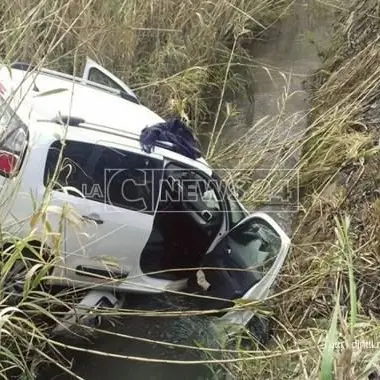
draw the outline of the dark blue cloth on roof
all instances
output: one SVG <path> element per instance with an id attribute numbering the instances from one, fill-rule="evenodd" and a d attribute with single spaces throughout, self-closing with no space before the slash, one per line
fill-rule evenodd
<path id="1" fill-rule="evenodd" d="M 198 142 L 190 128 L 186 126 L 182 120 L 178 119 L 172 119 L 165 122 L 159 123 L 143 129 L 140 136 L 140 142 L 145 152 L 150 153 L 158 141 L 164 141 L 172 143 L 174 146 L 173 150 L 185 156 L 195 159 L 201 157 L 201 152 L 199 148 Z"/>

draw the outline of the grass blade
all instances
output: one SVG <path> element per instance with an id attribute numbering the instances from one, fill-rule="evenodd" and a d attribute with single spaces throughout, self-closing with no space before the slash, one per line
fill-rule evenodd
<path id="1" fill-rule="evenodd" d="M 328 333 L 326 337 L 325 346 L 323 353 L 322 361 L 321 366 L 321 374 L 320 378 L 323 380 L 332 380 L 333 378 L 334 349 L 336 345 L 338 337 L 338 315 L 340 306 L 340 302 L 339 291 L 338 295 L 332 318 L 330 327 Z"/>

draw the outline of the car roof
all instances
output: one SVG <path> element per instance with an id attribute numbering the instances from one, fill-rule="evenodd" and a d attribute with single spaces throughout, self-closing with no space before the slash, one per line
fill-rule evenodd
<path id="1" fill-rule="evenodd" d="M 104 137 L 104 133 L 108 134 L 108 141 L 120 141 L 128 139 L 128 137 L 122 138 L 111 133 L 108 128 L 131 134 L 133 140 L 139 137 L 141 132 L 144 128 L 164 121 L 163 119 L 145 106 L 135 103 L 103 90 L 82 84 L 76 81 L 40 72 L 36 73 L 28 73 L 22 70 L 3 67 L 0 70 L 0 82 L 6 89 L 6 93 L 10 98 L 10 102 L 13 108 L 18 108 L 18 114 L 28 125 L 31 120 L 42 120 L 48 122 L 54 119 L 60 114 L 84 119 L 88 125 L 94 124 L 100 127 L 96 134 Z M 210 169 L 206 161 L 202 158 L 193 160 L 167 149 L 158 148 L 155 150 L 165 157 L 189 164 L 192 164 L 210 174 Z M 77 130 L 78 138 L 84 135 L 79 131 L 80 125 Z M 90 131 L 86 131 L 87 137 Z"/>
<path id="2" fill-rule="evenodd" d="M 111 134 L 106 135 L 90 127 L 88 129 L 86 125 L 70 128 L 67 134 L 67 140 L 71 140 L 104 145 L 112 148 L 126 149 L 133 152 L 142 154 L 160 159 L 164 159 L 176 162 L 200 170 L 209 176 L 212 176 L 212 170 L 204 159 L 202 158 L 195 160 L 170 150 L 165 149 L 165 148 L 158 146 L 153 149 L 152 153 L 147 153 L 142 150 L 139 140 L 134 138 L 122 137 L 117 135 Z M 40 124 L 44 127 L 49 127 L 50 123 L 43 123 Z"/>
<path id="3" fill-rule="evenodd" d="M 30 73 L 20 70 L 2 68 L 0 72 L 0 80 L 4 80 L 10 71 L 11 78 L 4 81 L 14 89 L 16 88 L 24 94 L 24 99 L 29 96 L 28 102 L 24 102 L 24 113 L 30 115 L 31 111 L 44 119 L 53 119 L 59 114 L 82 118 L 87 122 L 107 126 L 139 135 L 144 128 L 160 122 L 165 121 L 145 106 L 132 102 L 112 93 L 64 78 L 40 72 Z"/>

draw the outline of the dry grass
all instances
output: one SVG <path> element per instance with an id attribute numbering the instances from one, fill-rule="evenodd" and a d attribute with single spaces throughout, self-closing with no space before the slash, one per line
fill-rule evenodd
<path id="1" fill-rule="evenodd" d="M 50 0 L 20 1 L 3 1 L 0 6 L 0 17 L 3 27 L 0 37 L 0 48 L 7 63 L 15 58 L 40 63 L 70 72 L 79 70 L 87 54 L 91 56 L 121 77 L 136 90 L 146 104 L 165 116 L 176 112 L 189 117 L 198 131 L 206 125 L 212 134 L 207 157 L 213 165 L 221 167 L 227 162 L 237 170 L 225 173 L 226 177 L 245 190 L 245 203 L 254 206 L 266 199 L 273 188 L 280 190 L 286 181 L 294 185 L 299 172 L 303 191 L 302 210 L 294 224 L 294 251 L 282 272 L 278 290 L 269 302 L 273 312 L 274 340 L 267 349 L 255 345 L 255 350 L 243 350 L 239 347 L 205 350 L 209 364 L 227 359 L 223 366 L 241 379 L 264 378 L 272 379 L 361 378 L 378 366 L 380 350 L 354 346 L 361 342 L 378 342 L 379 325 L 377 319 L 380 309 L 378 298 L 378 265 L 380 206 L 376 193 L 380 179 L 378 172 L 378 106 L 380 99 L 380 54 L 376 32 L 379 25 L 377 1 L 356 1 L 354 15 L 341 5 L 335 5 L 335 9 L 341 9 L 341 25 L 337 28 L 332 49 L 324 52 L 327 65 L 315 81 L 307 134 L 286 145 L 271 135 L 259 132 L 281 128 L 281 115 L 261 121 L 240 138 L 226 144 L 221 138 L 221 128 L 227 128 L 232 109 L 225 111 L 224 96 L 229 91 L 239 91 L 244 82 L 231 69 L 248 55 L 240 42 L 246 37 L 253 37 L 265 30 L 291 1 L 252 0 L 172 1 L 69 1 L 64 4 Z M 0 373 L 7 377 L 6 369 L 13 367 L 27 371 L 32 376 L 39 361 L 48 361 L 45 348 L 63 349 L 63 345 L 48 339 L 45 326 L 32 323 L 23 313 L 42 314 L 40 302 L 56 305 L 60 302 L 36 291 L 37 281 L 27 292 L 26 299 L 18 302 L 15 309 L 8 308 L 7 297 L 0 302 L 0 327 L 8 337 L 0 350 Z M 279 171 L 293 155 L 302 150 L 304 154 L 292 173 L 279 177 Z M 271 164 L 261 177 L 257 178 L 257 169 L 268 166 L 268 156 Z M 12 258 L 20 257 L 20 249 L 18 245 Z M 93 352 L 97 355 L 109 355 L 104 352 Z M 36 348 L 29 353 L 32 342 Z M 322 7 L 326 2 L 316 1 Z"/>
<path id="2" fill-rule="evenodd" d="M 326 65 L 314 83 L 313 104 L 307 136 L 302 142 L 303 156 L 299 164 L 303 189 L 302 210 L 294 224 L 293 253 L 282 273 L 278 294 L 274 296 L 273 307 L 275 318 L 275 341 L 267 351 L 267 355 L 281 350 L 283 356 L 239 367 L 239 378 L 346 379 L 366 379 L 369 373 L 379 369 L 380 344 L 377 333 L 379 329 L 379 288 L 378 284 L 379 226 L 378 176 L 380 75 L 379 67 L 380 59 L 377 32 L 379 25 L 378 1 L 354 1 L 351 9 L 344 10 L 341 14 L 341 23 L 337 30 L 331 50 L 325 51 Z"/>
<path id="3" fill-rule="evenodd" d="M 71 72 L 80 70 L 87 54 L 104 65 L 135 89 L 145 103 L 164 116 L 177 111 L 195 112 L 200 121 L 207 119 L 208 102 L 205 97 L 220 91 L 234 41 L 248 34 L 255 34 L 270 24 L 290 0 L 257 0 L 247 1 L 241 0 L 217 1 L 189 0 L 179 3 L 175 0 L 159 1 L 111 1 L 91 0 L 59 2 L 51 0 L 21 1 L 3 1 L 0 6 L 0 18 L 3 29 L 3 37 L 0 46 L 6 61 L 24 60 L 47 65 L 53 68 Z M 244 49 L 237 45 L 236 50 L 244 56 Z M 238 85 L 228 76 L 228 82 L 233 86 Z"/>
<path id="4" fill-rule="evenodd" d="M 5 0 L 0 3 L 0 44 L 1 62 L 7 64 L 16 60 L 29 62 L 72 73 L 80 71 L 87 55 L 99 62 L 115 73 L 136 91 L 146 105 L 164 116 L 176 113 L 191 119 L 193 128 L 199 130 L 205 126 L 214 131 L 213 147 L 217 145 L 219 124 L 223 111 L 225 93 L 239 90 L 245 84 L 244 79 L 234 74 L 231 68 L 248 55 L 240 41 L 247 37 L 254 38 L 257 34 L 270 27 L 277 18 L 284 15 L 292 0 L 187 0 L 180 3 L 175 0 L 158 1 L 86 0 L 61 2 L 53 0 Z M 33 229 L 35 222 L 43 223 L 46 239 L 54 238 L 58 246 L 61 238 L 60 231 L 51 231 L 46 219 L 49 197 L 48 192 L 44 203 L 36 207 L 36 214 L 31 223 L 31 235 L 25 240 L 3 238 L 3 243 L 10 243 L 2 255 L 0 294 L 0 377 L 5 379 L 22 376 L 26 379 L 34 379 L 41 363 L 51 363 L 68 368 L 58 352 L 66 346 L 50 339 L 51 326 L 72 303 L 72 299 L 67 295 L 52 296 L 40 288 L 49 273 L 52 264 L 59 262 L 59 249 L 47 260 L 42 251 L 34 251 L 33 261 L 28 263 L 26 281 L 21 298 L 13 297 L 6 281 L 15 262 L 22 259 L 29 242 L 33 240 Z M 216 110 L 217 118 L 212 115 L 211 110 Z M 108 352 L 99 352 L 104 356 Z"/>

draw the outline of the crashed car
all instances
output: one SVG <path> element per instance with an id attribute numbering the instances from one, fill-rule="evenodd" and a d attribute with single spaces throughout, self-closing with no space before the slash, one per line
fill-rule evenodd
<path id="1" fill-rule="evenodd" d="M 43 247 L 44 253 L 55 250 L 59 241 L 59 257 L 49 278 L 50 284 L 89 289 L 80 304 L 84 311 L 100 306 L 119 307 L 121 296 L 129 292 L 152 294 L 181 291 L 210 297 L 210 306 L 213 300 L 221 301 L 220 308 L 239 300 L 258 300 L 266 297 L 284 262 L 290 248 L 290 240 L 282 229 L 268 214 L 260 212 L 249 214 L 229 188 L 203 158 L 182 154 L 175 142 L 158 138 L 148 152 L 141 144 L 141 133 L 147 128 L 165 123 L 163 119 L 141 104 L 134 92 L 105 68 L 88 58 L 82 78 L 20 63 L 0 69 L 0 170 L 2 231 L 9 237 L 26 238 L 33 232 L 33 247 Z M 246 325 L 254 313 L 248 308 L 240 308 L 221 313 L 224 321 Z M 41 215 L 41 205 L 46 205 L 45 212 Z"/>

